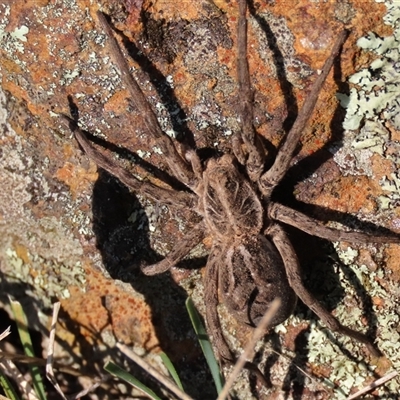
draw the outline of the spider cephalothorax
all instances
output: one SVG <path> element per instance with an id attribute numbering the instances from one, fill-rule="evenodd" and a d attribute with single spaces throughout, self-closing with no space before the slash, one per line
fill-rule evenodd
<path id="1" fill-rule="evenodd" d="M 131 93 L 132 101 L 141 116 L 139 123 L 154 138 L 161 149 L 172 174 L 188 188 L 184 191 L 163 188 L 147 181 L 140 180 L 121 167 L 110 157 L 104 155 L 93 146 L 82 131 L 73 124 L 75 136 L 84 150 L 98 165 L 117 177 L 132 190 L 169 206 L 193 208 L 204 219 L 174 247 L 163 261 L 143 268 L 144 274 L 153 275 L 166 271 L 182 259 L 206 236 L 210 236 L 213 241 L 206 268 L 205 279 L 205 296 L 207 325 L 221 359 L 232 360 L 232 354 L 222 333 L 217 308 L 220 296 L 230 312 L 242 323 L 256 325 L 275 297 L 281 297 L 282 304 L 271 325 L 275 325 L 286 319 L 291 313 L 298 297 L 321 318 L 330 329 L 349 336 L 365 344 L 373 355 L 379 354 L 370 339 L 363 334 L 342 325 L 307 291 L 302 282 L 298 259 L 281 222 L 294 226 L 308 233 L 330 240 L 343 240 L 362 243 L 368 242 L 385 243 L 400 241 L 395 235 L 375 236 L 329 228 L 317 221 L 295 210 L 270 200 L 272 192 L 286 174 L 303 129 L 310 117 L 316 103 L 319 92 L 346 37 L 346 32 L 341 32 L 320 74 L 315 81 L 297 118 L 278 150 L 275 160 L 267 171 L 264 164 L 265 152 L 253 126 L 252 92 L 246 55 L 247 49 L 247 39 L 246 0 L 239 0 L 237 73 L 239 89 L 241 131 L 236 133 L 232 141 L 232 154 L 201 161 L 195 149 L 179 148 L 176 142 L 162 132 L 154 113 L 135 80 L 131 77 L 122 53 L 104 16 L 99 12 L 99 20 L 109 39 L 112 55 L 120 70 L 125 84 Z"/>

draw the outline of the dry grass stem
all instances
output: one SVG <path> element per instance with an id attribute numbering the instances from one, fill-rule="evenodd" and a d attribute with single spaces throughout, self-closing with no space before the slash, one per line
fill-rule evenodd
<path id="1" fill-rule="evenodd" d="M 92 392 L 98 387 L 106 380 L 104 378 L 102 381 L 98 382 L 96 382 L 88 388 L 84 390 L 80 391 L 80 392 L 73 396 L 73 399 L 79 399 L 87 395 L 87 394 Z"/>
<path id="2" fill-rule="evenodd" d="M 47 352 L 46 369 L 46 376 L 48 380 L 52 383 L 54 387 L 63 399 L 67 400 L 60 387 L 55 377 L 53 369 L 53 364 L 54 346 L 55 338 L 56 326 L 58 315 L 60 308 L 60 302 L 53 303 L 53 309 L 52 322 L 50 332 L 48 348 Z"/>
<path id="3" fill-rule="evenodd" d="M 18 386 L 21 392 L 25 394 L 26 398 L 29 400 L 39 400 L 37 396 L 36 396 L 32 387 L 30 384 L 24 377 L 13 362 L 11 360 L 3 359 L 0 362 L 0 368 L 2 372 L 13 379 Z"/>
<path id="4" fill-rule="evenodd" d="M 227 397 L 232 386 L 249 358 L 250 360 L 254 355 L 254 348 L 257 342 L 265 333 L 267 327 L 277 312 L 281 304 L 281 300 L 277 297 L 271 304 L 267 311 L 264 315 L 256 329 L 254 331 L 251 340 L 247 344 L 243 352 L 238 359 L 233 369 L 233 370 L 225 384 L 223 389 L 216 400 L 223 400 Z"/>
<path id="5" fill-rule="evenodd" d="M 357 398 L 378 387 L 384 384 L 398 375 L 398 371 L 393 371 L 385 376 L 373 382 L 369 385 L 347 398 L 347 400 L 352 400 Z"/>
<path id="6" fill-rule="evenodd" d="M 11 333 L 11 327 L 9 326 L 5 331 L 0 334 L 0 341 L 4 339 L 6 337 Z"/>

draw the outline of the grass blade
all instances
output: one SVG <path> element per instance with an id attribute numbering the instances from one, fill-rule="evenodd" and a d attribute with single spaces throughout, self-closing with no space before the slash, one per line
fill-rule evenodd
<path id="1" fill-rule="evenodd" d="M 13 314 L 17 327 L 18 332 L 25 354 L 29 357 L 35 357 L 33 347 L 30 335 L 28 329 L 28 323 L 27 318 L 20 303 L 16 301 L 9 298 L 11 307 Z M 40 400 L 46 400 L 46 394 L 43 383 L 42 377 L 38 366 L 30 365 L 29 367 L 32 380 L 32 384 L 34 388 L 36 394 Z"/>
<path id="2" fill-rule="evenodd" d="M 171 376 L 174 380 L 177 386 L 183 391 L 184 391 L 184 389 L 181 381 L 174 366 L 169 358 L 166 353 L 162 352 L 160 355 L 161 358 L 164 364 L 168 370 Z"/>
<path id="3" fill-rule="evenodd" d="M 18 400 L 20 399 L 11 383 L 7 377 L 4 373 L 0 371 L 0 385 L 3 389 L 4 393 L 8 399 L 13 400 Z"/>
<path id="4" fill-rule="evenodd" d="M 147 373 L 156 380 L 159 384 L 164 386 L 168 390 L 175 395 L 177 399 L 184 400 L 194 400 L 175 385 L 175 383 L 168 377 L 161 373 L 153 367 L 146 361 L 131 349 L 120 343 L 115 344 L 121 351 L 124 354 L 138 365 Z"/>
<path id="5" fill-rule="evenodd" d="M 224 380 L 219 368 L 219 366 L 216 359 L 208 336 L 205 328 L 202 322 L 199 314 L 191 298 L 189 296 L 185 304 L 193 326 L 198 338 L 199 342 L 213 378 L 218 394 L 220 393 L 224 385 Z"/>
<path id="6" fill-rule="evenodd" d="M 142 392 L 149 397 L 154 400 L 161 400 L 153 391 L 133 376 L 125 370 L 110 361 L 104 365 L 104 369 L 113 375 L 128 383 Z"/>

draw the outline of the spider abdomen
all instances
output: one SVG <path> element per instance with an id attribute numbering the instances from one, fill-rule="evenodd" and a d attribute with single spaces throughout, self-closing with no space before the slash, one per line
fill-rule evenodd
<path id="1" fill-rule="evenodd" d="M 222 249 L 220 255 L 219 276 L 219 285 L 223 301 L 229 310 L 239 322 L 256 326 L 267 310 L 271 302 L 278 296 L 281 300 L 281 306 L 271 322 L 270 326 L 274 326 L 286 320 L 292 313 L 296 303 L 296 296 L 289 284 L 282 259 L 274 245 L 265 237 L 260 234 L 255 236 L 246 236 L 231 240 Z"/>

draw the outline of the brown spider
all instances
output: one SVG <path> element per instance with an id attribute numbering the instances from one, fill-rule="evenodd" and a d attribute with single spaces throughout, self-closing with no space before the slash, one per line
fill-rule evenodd
<path id="1" fill-rule="evenodd" d="M 165 272 L 181 260 L 208 235 L 213 241 L 206 268 L 204 284 L 207 324 L 220 360 L 232 360 L 233 356 L 223 335 L 217 309 L 220 295 L 228 310 L 242 323 L 255 326 L 268 308 L 272 300 L 277 297 L 282 298 L 282 303 L 270 326 L 280 324 L 292 313 L 298 296 L 331 330 L 348 336 L 365 344 L 371 353 L 376 356 L 380 353 L 366 335 L 342 325 L 307 291 L 302 282 L 298 259 L 281 222 L 295 227 L 310 234 L 332 241 L 346 241 L 358 243 L 372 242 L 379 243 L 399 242 L 398 237 L 384 235 L 378 236 L 330 228 L 300 212 L 271 201 L 271 194 L 286 174 L 301 134 L 312 113 L 322 86 L 347 35 L 345 31 L 340 33 L 330 55 L 315 82 L 296 120 L 280 147 L 273 165 L 265 172 L 265 150 L 253 126 L 253 97 L 247 60 L 247 0 L 239 0 L 237 74 L 239 86 L 241 131 L 236 134 L 232 143 L 233 155 L 229 154 L 201 161 L 195 149 L 180 145 L 162 132 L 155 114 L 135 80 L 131 76 L 123 55 L 103 14 L 98 13 L 99 20 L 108 37 L 113 57 L 119 68 L 124 83 L 130 92 L 133 103 L 141 116 L 144 128 L 156 140 L 164 155 L 172 174 L 188 188 L 185 192 L 160 187 L 152 183 L 140 180 L 125 170 L 110 158 L 99 152 L 75 124 L 71 125 L 77 140 L 87 154 L 99 166 L 115 176 L 132 190 L 167 205 L 192 208 L 204 219 L 173 248 L 161 262 L 142 268 L 145 275 L 153 275 Z"/>

